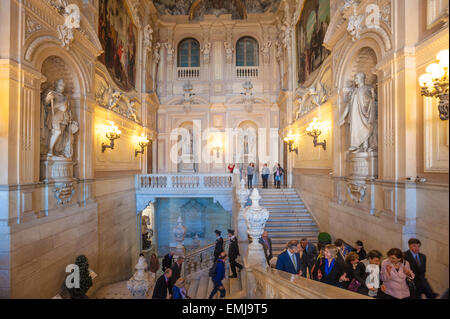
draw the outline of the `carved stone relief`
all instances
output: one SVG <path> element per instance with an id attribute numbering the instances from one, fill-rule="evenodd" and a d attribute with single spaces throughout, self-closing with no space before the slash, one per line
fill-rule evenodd
<path id="1" fill-rule="evenodd" d="M 325 85 L 320 82 L 318 82 L 316 86 L 312 86 L 308 88 L 299 88 L 296 92 L 296 101 L 297 107 L 295 111 L 295 118 L 296 120 L 308 113 L 315 108 L 320 106 L 325 103 L 328 99 L 328 91 L 325 86 Z"/>
<path id="2" fill-rule="evenodd" d="M 74 29 L 80 29 L 80 19 L 81 19 L 79 7 L 75 4 L 70 4 L 65 6 L 63 16 L 64 14 L 64 24 L 57 27 L 60 41 L 61 39 L 61 45 L 68 50 L 70 46 L 74 39 Z"/>
<path id="3" fill-rule="evenodd" d="M 36 21 L 27 15 L 25 19 L 26 23 L 25 22 L 26 27 L 25 32 L 25 37 L 26 39 L 32 34 L 42 29 L 42 26 Z"/>

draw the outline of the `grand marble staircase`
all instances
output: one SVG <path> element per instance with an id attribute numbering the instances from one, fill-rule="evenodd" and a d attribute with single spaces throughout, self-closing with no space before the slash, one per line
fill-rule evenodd
<path id="1" fill-rule="evenodd" d="M 258 189 L 261 196 L 260 205 L 269 210 L 270 215 L 265 228 L 272 240 L 273 250 L 273 255 L 278 256 L 285 248 L 287 242 L 294 239 L 299 240 L 306 237 L 312 243 L 317 244 L 317 238 L 320 231 L 311 214 L 306 208 L 300 197 L 294 189 L 286 188 L 281 189 Z"/>
<path id="2" fill-rule="evenodd" d="M 188 295 L 193 299 L 207 299 L 209 296 L 213 288 L 213 283 L 207 272 L 196 278 L 190 279 L 190 285 L 188 291 Z M 240 298 L 244 298 L 241 296 L 242 288 L 241 278 L 239 274 L 237 278 L 227 278 L 222 282 L 226 290 L 226 298 L 235 299 Z M 215 299 L 218 299 L 220 294 L 218 292 L 215 296 Z"/>

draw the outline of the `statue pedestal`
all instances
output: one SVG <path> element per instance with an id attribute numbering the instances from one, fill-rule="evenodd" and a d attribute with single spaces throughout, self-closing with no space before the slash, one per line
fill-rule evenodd
<path id="1" fill-rule="evenodd" d="M 74 180 L 73 175 L 73 167 L 75 163 L 70 159 L 54 156 L 47 156 L 41 157 L 40 166 L 40 177 L 42 181 L 49 182 L 69 182 Z"/>
<path id="2" fill-rule="evenodd" d="M 377 152 L 361 152 L 359 153 L 351 153 L 349 156 L 349 177 L 353 179 L 375 179 L 378 177 L 378 173 L 377 164 L 378 156 Z"/>

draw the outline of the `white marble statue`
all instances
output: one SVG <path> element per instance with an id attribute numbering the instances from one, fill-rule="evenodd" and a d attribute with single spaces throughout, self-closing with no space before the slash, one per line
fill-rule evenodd
<path id="1" fill-rule="evenodd" d="M 64 81 L 61 79 L 56 82 L 55 90 L 47 90 L 43 92 L 42 99 L 42 114 L 43 114 L 41 126 L 42 131 L 41 142 L 48 148 L 47 155 L 50 156 L 56 156 L 71 159 L 73 155 L 74 134 L 78 132 L 79 127 L 77 122 L 73 121 L 68 98 L 63 94 L 65 87 Z"/>
<path id="2" fill-rule="evenodd" d="M 202 50 L 201 51 L 203 55 L 203 60 L 204 64 L 209 64 L 210 58 L 211 43 L 210 42 L 206 42 Z"/>
<path id="3" fill-rule="evenodd" d="M 349 151 L 356 153 L 361 152 L 367 152 L 374 151 L 377 147 L 377 143 L 376 138 L 371 137 L 376 136 L 377 106 L 377 100 L 375 89 L 373 86 L 365 84 L 366 76 L 364 72 L 358 72 L 355 76 L 355 83 L 356 87 L 352 88 L 352 87 L 346 89 L 347 93 L 346 101 L 344 110 L 339 123 L 341 127 L 344 124 L 347 117 L 350 124 L 350 146 Z"/>
<path id="4" fill-rule="evenodd" d="M 173 47 L 171 43 L 165 43 L 165 46 L 167 50 L 167 62 L 168 64 L 172 64 L 173 62 L 175 49 Z"/>
<path id="5" fill-rule="evenodd" d="M 261 50 L 263 57 L 264 64 L 268 64 L 270 61 L 270 48 L 272 44 L 272 42 L 270 41 L 266 41 L 263 46 Z"/>
<path id="6" fill-rule="evenodd" d="M 231 43 L 227 41 L 225 42 L 224 43 L 225 50 L 226 56 L 226 62 L 227 64 L 231 64 L 232 63 L 234 48 L 233 48 Z"/>
<path id="7" fill-rule="evenodd" d="M 149 24 L 145 26 L 144 31 L 144 41 L 143 43 L 145 50 L 151 50 L 152 46 L 153 34 L 153 30 L 152 28 Z"/>
<path id="8" fill-rule="evenodd" d="M 56 26 L 59 34 L 59 38 L 61 41 L 61 45 L 67 49 L 69 49 L 70 45 L 74 39 L 73 29 L 77 29 L 80 28 L 80 22 L 81 16 L 79 7 L 75 4 L 70 4 L 65 6 L 64 13 L 65 20 L 63 25 Z"/>
<path id="9" fill-rule="evenodd" d="M 154 47 L 153 54 L 153 60 L 156 66 L 159 62 L 161 57 L 160 54 L 161 43 L 157 42 Z"/>

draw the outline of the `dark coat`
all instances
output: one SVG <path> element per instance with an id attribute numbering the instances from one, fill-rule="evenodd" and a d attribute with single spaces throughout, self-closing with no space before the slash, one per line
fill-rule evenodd
<path id="1" fill-rule="evenodd" d="M 181 277 L 182 263 L 181 266 L 178 266 L 178 263 L 175 262 L 172 266 L 171 268 L 172 272 L 172 275 L 169 281 L 169 291 L 172 291 L 172 289 L 177 280 Z"/>
<path id="2" fill-rule="evenodd" d="M 268 244 L 267 246 L 262 238 L 261 239 L 260 237 L 259 242 L 263 247 L 267 260 L 269 260 L 273 257 L 272 248 L 272 242 L 270 238 L 268 238 Z"/>
<path id="3" fill-rule="evenodd" d="M 366 294 L 368 293 L 367 287 L 365 285 L 365 281 L 368 275 L 365 271 L 365 265 L 361 262 L 358 263 L 355 269 L 353 269 L 353 266 L 349 263 L 346 262 L 344 266 L 344 270 L 347 275 L 347 278 L 349 278 L 349 282 L 343 282 L 342 288 L 347 289 L 353 279 L 356 279 L 361 285 L 357 292 L 359 293 Z"/>
<path id="4" fill-rule="evenodd" d="M 334 265 L 327 277 L 325 270 L 325 262 L 327 262 L 328 261 L 324 258 L 319 258 L 321 259 L 318 259 L 314 267 L 313 272 L 313 279 L 331 285 L 338 287 L 342 286 L 341 285 L 339 281 L 340 277 L 343 275 L 344 271 L 343 264 L 342 264 L 335 259 Z M 319 271 L 321 275 L 321 276 L 320 280 L 319 278 Z"/>
<path id="5" fill-rule="evenodd" d="M 234 260 L 239 256 L 240 256 L 238 243 L 238 239 L 236 237 L 232 237 L 230 240 L 229 249 L 228 255 L 229 255 L 230 260 Z"/>
<path id="6" fill-rule="evenodd" d="M 276 267 L 277 270 L 285 271 L 286 272 L 297 275 L 302 268 L 303 268 L 302 263 L 302 262 L 298 253 L 294 254 L 296 259 L 297 264 L 297 268 L 294 268 L 294 265 L 291 259 L 287 250 L 286 250 L 278 256 Z"/>
<path id="7" fill-rule="evenodd" d="M 166 254 L 163 259 L 162 264 L 162 270 L 164 273 L 164 271 L 172 266 L 173 258 L 174 257 L 169 254 Z"/>
<path id="8" fill-rule="evenodd" d="M 160 276 L 156 282 L 153 292 L 152 300 L 153 299 L 166 299 L 168 291 L 170 278 L 166 284 L 166 280 L 164 274 Z"/>
<path id="9" fill-rule="evenodd" d="M 303 263 L 305 267 L 308 266 L 311 268 L 312 268 L 317 260 L 318 254 L 318 252 L 314 244 L 310 243 L 309 242 L 306 248 L 303 252 L 302 259 L 303 259 Z"/>
<path id="10" fill-rule="evenodd" d="M 433 298 L 436 296 L 433 296 L 434 292 L 425 277 L 426 273 L 426 255 L 419 253 L 419 257 L 420 265 L 418 265 L 415 259 L 410 250 L 404 252 L 405 260 L 409 263 L 411 270 L 415 276 L 414 281 L 416 288 L 415 294 L 414 298 L 420 298 L 421 293 L 425 293 L 428 298 Z"/>
<path id="11" fill-rule="evenodd" d="M 222 286 L 222 281 L 225 277 L 225 265 L 223 261 L 224 260 L 218 259 L 216 267 L 216 272 L 214 277 L 212 277 L 213 282 L 215 282 L 218 286 Z"/>
<path id="12" fill-rule="evenodd" d="M 220 237 L 216 239 L 215 247 L 214 252 L 214 256 L 217 258 L 220 254 L 220 253 L 224 251 L 223 247 L 224 242 L 222 237 Z"/>
<path id="13" fill-rule="evenodd" d="M 362 247 L 359 253 L 358 253 L 355 247 L 353 250 L 352 248 L 352 251 L 357 253 L 359 257 L 359 261 L 361 261 L 365 259 L 366 259 L 367 255 L 365 249 L 363 248 Z"/>

